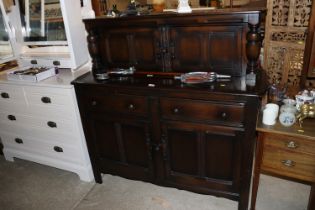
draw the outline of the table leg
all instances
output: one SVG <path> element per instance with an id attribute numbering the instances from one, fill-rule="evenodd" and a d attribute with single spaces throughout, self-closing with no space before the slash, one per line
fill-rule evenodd
<path id="1" fill-rule="evenodd" d="M 252 191 L 251 204 L 250 208 L 251 210 L 255 210 L 257 193 L 259 184 L 260 173 L 262 160 L 263 154 L 264 140 L 263 135 L 265 134 L 259 132 L 257 142 L 256 142 L 255 161 L 254 169 L 253 182 Z"/>

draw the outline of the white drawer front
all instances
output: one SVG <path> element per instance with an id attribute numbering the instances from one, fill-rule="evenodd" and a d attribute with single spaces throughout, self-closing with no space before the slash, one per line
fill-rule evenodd
<path id="1" fill-rule="evenodd" d="M 1 83 L 0 88 L 0 102 L 9 103 L 19 103 L 25 105 L 26 103 L 24 94 L 23 89 L 23 88 L 19 86 L 9 85 L 2 85 Z"/>
<path id="2" fill-rule="evenodd" d="M 38 117 L 34 117 L 25 115 L 22 115 L 18 113 L 6 111 L 4 110 L 0 110 L 0 120 L 4 122 L 9 123 L 13 126 L 19 125 L 28 125 L 46 129 L 50 129 L 55 132 L 59 132 L 67 134 L 73 134 L 77 132 L 78 132 L 76 121 L 67 121 L 63 119 L 54 117 L 54 116 L 43 118 L 42 119 L 43 116 Z"/>
<path id="3" fill-rule="evenodd" d="M 74 145 L 78 145 L 82 142 L 79 142 L 80 138 L 80 137 L 79 133 L 75 132 L 76 133 L 64 133 L 56 131 L 52 129 L 45 128 L 33 127 L 29 125 L 25 125 L 17 124 L 13 126 L 13 123 L 9 123 L 1 121 L 0 122 L 0 128 L 1 128 L 0 132 L 2 131 L 13 134 L 17 134 L 21 136 L 25 136 L 30 138 L 34 138 L 40 140 L 53 142 L 57 142 L 71 146 Z"/>
<path id="4" fill-rule="evenodd" d="M 34 154 L 38 154 L 40 155 L 62 160 L 79 164 L 83 162 L 83 159 L 80 152 L 78 148 L 76 148 L 59 143 L 54 143 L 43 141 L 39 141 L 35 139 L 22 136 L 19 135 L 7 134 L 3 132 L 0 135 L 3 142 L 4 148 L 13 148 L 22 151 Z"/>
<path id="5" fill-rule="evenodd" d="M 27 102 L 30 105 L 41 105 L 49 107 L 60 106 L 72 106 L 73 104 L 72 98 L 71 96 L 61 95 L 45 94 L 29 93 L 25 93 Z"/>

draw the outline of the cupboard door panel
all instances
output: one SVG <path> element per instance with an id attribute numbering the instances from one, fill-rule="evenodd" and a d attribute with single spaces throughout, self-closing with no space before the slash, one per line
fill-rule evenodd
<path id="1" fill-rule="evenodd" d="M 123 147 L 125 154 L 125 160 L 127 164 L 136 165 L 143 167 L 149 167 L 148 161 L 149 163 L 148 151 L 147 144 L 150 142 L 147 142 L 148 138 L 148 131 L 146 127 L 141 126 L 137 125 L 121 124 L 119 129 L 120 129 L 119 133 L 121 133 L 122 137 L 122 141 L 124 148 Z"/>
<path id="2" fill-rule="evenodd" d="M 205 176 L 210 178 L 219 179 L 230 181 L 232 181 L 234 175 L 233 170 L 236 156 L 236 144 L 238 143 L 235 139 L 235 137 L 207 133 L 205 136 L 205 148 L 204 146 L 205 154 Z"/>
<path id="3" fill-rule="evenodd" d="M 181 173 L 193 175 L 198 174 L 198 165 L 195 163 L 198 163 L 198 147 L 196 139 L 198 138 L 196 132 L 192 131 L 184 131 L 180 129 L 172 128 L 167 131 L 167 135 L 169 156 L 170 170 Z"/>
<path id="4" fill-rule="evenodd" d="M 96 137 L 100 141 L 97 141 L 97 148 L 99 156 L 102 158 L 118 161 L 122 161 L 120 159 L 120 154 L 117 136 L 115 126 L 112 122 L 100 120 L 95 120 L 94 125 L 94 129 Z"/>
<path id="5" fill-rule="evenodd" d="M 215 71 L 225 74 L 239 75 L 241 73 L 240 69 L 242 69 L 242 45 L 241 40 L 242 32 L 241 27 L 240 29 L 226 32 L 219 31 L 215 32 L 209 34 L 209 43 L 208 48 L 209 50 L 208 59 L 210 63 L 210 67 Z"/>
<path id="6" fill-rule="evenodd" d="M 152 155 L 151 142 L 148 122 L 141 120 L 131 120 L 127 118 L 111 118 L 103 115 L 95 116 L 91 112 L 88 131 L 91 136 L 94 136 L 94 145 L 90 145 L 97 154 L 95 157 L 100 164 L 102 172 L 120 175 L 129 178 L 134 178 L 138 177 L 143 180 L 151 181 L 153 177 Z"/>
<path id="7" fill-rule="evenodd" d="M 165 175 L 165 184 L 173 186 L 186 186 L 188 190 L 192 187 L 195 192 L 208 193 L 206 189 L 215 189 L 218 195 L 230 194 L 226 192 L 234 192 L 236 196 L 240 191 L 240 168 L 241 164 L 240 149 L 241 140 L 243 136 L 241 131 L 232 128 L 190 123 L 166 121 L 162 125 L 162 142 L 165 141 L 164 153 L 165 159 L 164 165 Z"/>
<path id="8" fill-rule="evenodd" d="M 218 73 L 229 74 L 236 76 L 238 76 L 245 73 L 245 69 L 246 65 L 243 59 L 244 55 L 242 47 L 242 36 L 245 36 L 242 25 L 238 26 L 210 26 L 188 27 L 174 27 L 170 29 L 170 35 L 171 39 L 170 46 L 170 55 L 172 62 L 172 70 L 178 72 L 203 71 L 214 71 Z"/>
<path id="9" fill-rule="evenodd" d="M 160 52 L 160 47 L 159 32 L 157 29 L 143 28 L 127 28 L 121 29 L 112 29 L 109 31 L 103 30 L 105 31 L 100 32 L 101 36 L 102 36 L 99 48 L 101 52 L 102 57 L 102 61 L 107 67 L 112 68 L 128 68 L 133 66 L 139 71 L 158 71 L 162 69 L 162 58 Z"/>

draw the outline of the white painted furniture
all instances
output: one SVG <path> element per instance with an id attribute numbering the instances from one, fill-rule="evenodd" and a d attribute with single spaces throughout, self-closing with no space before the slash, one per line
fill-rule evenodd
<path id="1" fill-rule="evenodd" d="M 92 12 L 89 8 L 90 2 L 84 0 L 85 6 L 81 8 L 80 1 L 61 0 L 57 0 L 53 2 L 45 0 L 40 0 L 36 3 L 39 9 L 38 16 L 31 15 L 30 8 L 31 0 L 25 0 L 25 5 L 19 5 L 19 1 L 15 1 L 15 6 L 12 6 L 10 11 L 7 15 L 10 22 L 10 33 L 14 38 L 14 44 L 13 46 L 16 53 L 15 56 L 18 61 L 20 66 L 27 66 L 36 64 L 40 66 L 57 66 L 61 68 L 69 68 L 74 71 L 86 63 L 89 59 L 89 55 L 87 45 L 84 25 L 82 21 L 82 14 L 85 17 L 89 17 L 93 16 Z M 20 15 L 25 19 L 25 25 L 21 20 Z M 37 22 L 35 26 L 31 24 L 31 20 Z M 20 7 L 26 9 L 21 11 L 20 12 Z"/>
<path id="2" fill-rule="evenodd" d="M 89 70 L 89 65 L 87 65 L 75 72 L 67 70 L 61 70 L 58 75 L 47 79 L 37 83 L 32 83 L 12 81 L 7 81 L 5 72 L 0 75 L 0 137 L 4 146 L 3 152 L 6 160 L 13 161 L 15 157 L 32 161 L 77 173 L 82 181 L 91 181 L 95 179 L 93 175 L 80 118 L 74 88 L 70 83 L 75 78 Z"/>

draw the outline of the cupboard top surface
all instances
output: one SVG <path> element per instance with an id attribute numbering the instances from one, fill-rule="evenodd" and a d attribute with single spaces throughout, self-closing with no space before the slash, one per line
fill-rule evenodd
<path id="1" fill-rule="evenodd" d="M 117 88 L 115 87 L 130 88 L 137 88 L 141 90 L 149 90 L 153 92 L 161 90 L 171 91 L 181 93 L 191 92 L 200 93 L 217 93 L 230 94 L 252 96 L 262 96 L 266 92 L 268 85 L 266 75 L 264 70 L 257 74 L 256 83 L 253 87 L 247 84 L 245 76 L 237 77 L 233 77 L 229 80 L 220 80 L 213 82 L 197 84 L 185 84 L 178 80 L 171 78 L 152 78 L 132 76 L 120 77 L 111 77 L 110 79 L 103 81 L 99 81 L 95 80 L 91 72 L 85 74 L 81 76 L 72 82 L 72 84 L 77 85 L 93 85 L 110 87 Z"/>
<path id="2" fill-rule="evenodd" d="M 256 7 L 248 8 L 244 7 L 240 7 L 238 8 L 234 8 L 214 9 L 210 9 L 212 10 L 207 9 L 203 10 L 199 9 L 198 10 L 194 10 L 190 13 L 179 13 L 171 11 L 159 12 L 153 12 L 149 14 L 130 16 L 126 16 L 118 17 L 112 18 L 114 17 L 100 16 L 96 17 L 96 19 L 122 19 L 139 18 L 158 17 L 158 18 L 165 17 L 177 17 L 175 16 L 182 17 L 187 16 L 206 15 L 210 15 L 225 14 L 223 15 L 230 14 L 258 14 L 266 11 L 266 7 Z"/>

